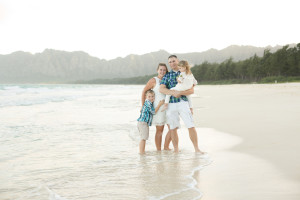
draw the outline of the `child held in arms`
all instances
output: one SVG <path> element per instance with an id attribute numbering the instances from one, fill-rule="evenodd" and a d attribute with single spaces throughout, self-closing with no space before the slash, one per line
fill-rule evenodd
<path id="1" fill-rule="evenodd" d="M 177 78 L 177 82 L 178 82 L 176 86 L 170 89 L 171 90 L 184 91 L 192 88 L 194 86 L 192 85 L 197 85 L 197 80 L 196 80 L 191 72 L 190 67 L 188 62 L 184 60 L 181 60 L 178 65 L 180 73 L 179 77 Z M 165 102 L 163 110 L 165 110 L 168 108 L 168 104 L 170 100 L 170 96 L 172 95 L 166 95 Z M 189 95 L 185 96 L 187 97 L 190 109 L 193 115 L 192 100 L 190 95 Z"/>

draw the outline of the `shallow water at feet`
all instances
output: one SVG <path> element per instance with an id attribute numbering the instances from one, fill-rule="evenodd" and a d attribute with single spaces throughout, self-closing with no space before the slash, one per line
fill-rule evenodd
<path id="1" fill-rule="evenodd" d="M 0 180 L 0 199 L 4 200 L 15 199 L 48 199 L 52 200 L 57 199 L 77 200 L 86 199 L 180 199 L 199 199 L 202 195 L 197 183 L 197 171 L 210 162 L 200 157 L 193 152 L 191 143 L 180 143 L 181 151 L 178 155 L 170 151 L 156 152 L 154 141 L 154 126 L 150 130 L 150 137 L 146 147 L 147 154 L 141 157 L 138 153 L 138 137 L 136 131 L 136 120 L 139 114 L 140 104 L 139 100 L 142 86 L 100 85 L 0 85 Z"/>

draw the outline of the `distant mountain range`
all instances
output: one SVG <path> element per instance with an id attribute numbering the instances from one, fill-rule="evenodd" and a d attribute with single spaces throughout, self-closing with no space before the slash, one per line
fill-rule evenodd
<path id="1" fill-rule="evenodd" d="M 80 80 L 85 81 L 96 79 L 124 78 L 131 77 L 142 76 L 156 73 L 156 68 L 159 62 L 167 63 L 167 59 L 170 54 L 169 52 L 162 50 L 141 55 L 129 55 L 123 58 L 119 57 L 111 60 L 106 60 L 93 57 L 83 51 L 71 52 L 47 49 L 40 53 L 33 54 L 26 52 L 20 51 L 5 55 L 0 55 L 0 83 L 68 83 Z M 262 56 L 265 49 L 270 49 L 272 53 L 283 47 L 279 46 L 272 47 L 270 46 L 265 47 L 243 46 L 233 45 L 221 50 L 212 49 L 202 52 L 176 54 L 178 58 L 187 60 L 193 65 L 202 63 L 206 61 L 211 63 L 215 62 L 219 63 L 231 57 L 236 61 L 246 59 L 254 55 Z M 289 46 L 294 46 L 294 43 Z"/>

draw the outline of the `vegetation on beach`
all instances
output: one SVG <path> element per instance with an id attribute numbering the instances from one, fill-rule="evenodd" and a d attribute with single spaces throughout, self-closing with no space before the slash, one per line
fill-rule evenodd
<path id="1" fill-rule="evenodd" d="M 268 49 L 264 51 L 264 54 L 261 58 L 255 55 L 246 60 L 234 62 L 232 58 L 229 59 L 219 64 L 217 63 L 211 63 L 205 62 L 200 65 L 194 66 L 192 70 L 195 77 L 199 82 L 214 82 L 218 81 L 222 82 L 243 83 L 256 82 L 260 83 L 275 82 L 277 79 L 277 82 L 295 81 L 299 81 L 300 73 L 300 43 L 296 46 L 291 48 L 287 45 L 273 53 L 271 53 Z"/>
<path id="2" fill-rule="evenodd" d="M 230 58 L 220 63 L 214 63 L 204 62 L 200 65 L 196 65 L 192 68 L 192 72 L 200 84 L 231 84 L 254 83 L 295 82 L 300 82 L 300 42 L 296 46 L 291 48 L 287 45 L 273 53 L 271 53 L 269 49 L 266 49 L 262 57 L 258 57 L 256 54 L 248 59 L 241 61 L 234 61 Z M 101 79 L 89 81 L 80 81 L 77 83 L 100 84 L 144 84 L 152 77 L 156 74 L 151 75 L 129 78 L 107 79 Z"/>

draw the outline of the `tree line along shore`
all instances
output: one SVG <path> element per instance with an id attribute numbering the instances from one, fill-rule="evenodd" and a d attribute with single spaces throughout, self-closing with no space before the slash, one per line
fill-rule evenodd
<path id="1" fill-rule="evenodd" d="M 231 84 L 254 83 L 270 83 L 293 82 L 300 82 L 300 42 L 294 47 L 289 47 L 289 45 L 284 46 L 280 49 L 273 53 L 268 49 L 265 50 L 262 57 L 258 57 L 256 54 L 248 59 L 241 61 L 235 61 L 231 58 L 228 59 L 220 63 L 210 63 L 206 61 L 199 65 L 196 65 L 191 69 L 194 76 L 200 84 Z M 157 74 L 153 74 L 151 75 L 141 76 L 129 78 L 101 79 L 86 81 L 80 81 L 74 82 L 80 84 L 146 84 L 148 80 Z"/>

